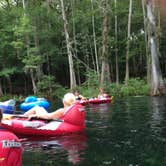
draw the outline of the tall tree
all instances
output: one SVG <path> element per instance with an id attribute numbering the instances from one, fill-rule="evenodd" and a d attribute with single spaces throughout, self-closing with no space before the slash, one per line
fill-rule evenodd
<path id="1" fill-rule="evenodd" d="M 31 56 L 30 54 L 31 50 L 30 52 L 31 48 L 30 47 L 30 42 L 29 31 L 28 33 L 26 32 L 27 28 L 26 30 L 25 25 L 29 19 L 27 16 L 26 11 L 26 7 L 25 0 L 22 0 L 23 12 L 23 17 L 22 21 L 24 22 L 22 22 L 25 29 L 23 30 L 25 30 L 26 50 L 27 52 L 26 59 L 23 60 L 23 61 L 25 64 L 26 72 L 28 71 L 30 73 L 31 81 L 32 81 L 33 91 L 35 95 L 37 92 L 37 88 L 35 80 L 34 68 L 30 65 L 28 64 L 27 66 L 26 62 L 29 61 Z M 33 60 L 33 59 L 31 60 L 32 62 Z M 36 71 L 36 66 L 35 69 Z M 28 70 L 27 69 L 28 67 Z"/>
<path id="2" fill-rule="evenodd" d="M 154 1 L 152 0 L 147 0 L 147 4 L 146 2 L 147 7 L 147 11 L 148 27 L 148 39 L 150 52 L 151 58 L 150 64 L 151 66 L 151 94 L 154 95 L 158 95 L 162 93 L 165 93 L 165 89 L 162 77 L 159 61 L 159 57 L 158 56 L 159 54 L 157 42 L 158 38 L 157 31 L 155 14 L 154 9 Z"/>
<path id="3" fill-rule="evenodd" d="M 69 35 L 68 30 L 68 26 L 67 28 L 68 22 L 66 16 L 64 4 L 64 1 L 62 0 L 60 0 L 61 4 L 62 18 L 63 18 L 64 28 L 66 40 L 67 50 L 69 63 L 70 79 L 70 89 L 74 89 L 76 86 L 75 72 L 74 70 L 73 61 L 72 48 Z"/>
<path id="4" fill-rule="evenodd" d="M 99 69 L 98 55 L 97 48 L 96 39 L 95 24 L 94 11 L 93 2 L 94 4 L 93 0 L 91 0 L 91 4 L 92 14 L 92 22 L 93 36 L 94 47 L 95 53 L 96 66 L 96 70 L 99 78 L 100 73 L 98 72 L 100 72 Z"/>
<path id="5" fill-rule="evenodd" d="M 117 0 L 114 0 L 115 12 L 115 55 L 116 61 L 115 59 L 116 63 L 116 83 L 118 86 L 119 82 L 119 73 L 118 58 L 118 49 L 117 45 L 118 37 L 117 38 L 118 34 L 117 29 L 118 28 L 117 23 Z"/>
<path id="6" fill-rule="evenodd" d="M 71 0 L 71 4 L 72 16 L 72 20 L 73 34 L 73 41 L 74 47 L 73 45 L 74 48 L 73 53 L 74 57 L 76 57 L 78 61 L 77 47 L 76 32 L 75 17 L 74 18 L 75 10 L 75 0 Z M 77 77 L 76 81 L 79 86 L 81 83 L 80 73 L 79 64 L 77 61 L 76 66 L 76 79 Z"/>
<path id="7" fill-rule="evenodd" d="M 110 80 L 110 70 L 108 58 L 108 54 L 109 40 L 109 14 L 108 16 L 109 12 L 109 0 L 102 0 L 102 10 L 103 16 L 102 35 L 102 62 L 101 66 L 102 64 L 101 71 L 101 78 L 100 82 L 101 84 L 106 83 L 108 83 Z"/>
<path id="8" fill-rule="evenodd" d="M 150 62 L 148 47 L 149 47 L 148 44 L 147 27 L 147 17 L 145 7 L 145 0 L 142 0 L 142 9 L 143 13 L 144 27 L 145 42 L 145 51 L 147 63 L 147 81 L 149 85 L 150 83 L 150 66 L 149 63 L 150 65 L 149 60 Z"/>
<path id="9" fill-rule="evenodd" d="M 128 27 L 127 40 L 126 55 L 126 69 L 125 80 L 125 84 L 128 85 L 129 77 L 129 56 L 130 42 L 131 28 L 131 23 L 132 9 L 132 0 L 130 0 L 129 8 L 128 21 Z"/>
<path id="10" fill-rule="evenodd" d="M 0 83 L 0 96 L 3 96 L 3 92 L 1 82 Z"/>

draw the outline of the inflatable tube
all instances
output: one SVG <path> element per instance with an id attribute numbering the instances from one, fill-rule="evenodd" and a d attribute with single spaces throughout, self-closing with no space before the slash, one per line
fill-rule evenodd
<path id="1" fill-rule="evenodd" d="M 27 111 L 35 106 L 39 106 L 44 107 L 47 111 L 49 109 L 50 103 L 44 98 L 37 98 L 34 96 L 30 96 L 26 98 L 24 102 L 20 104 L 20 109 L 24 112 L 26 112 Z"/>
<path id="2" fill-rule="evenodd" d="M 13 113 L 15 109 L 15 101 L 13 99 L 9 99 L 11 100 L 8 100 L 4 102 L 0 102 L 0 108 L 3 112 L 4 113 L 9 114 L 13 114 Z"/>
<path id="3" fill-rule="evenodd" d="M 37 120 L 29 121 L 25 118 L 14 118 L 10 120 L 3 120 L 2 122 L 2 126 L 7 129 L 15 133 L 20 135 L 39 136 L 52 136 L 69 134 L 73 133 L 77 133 L 82 132 L 85 128 L 85 112 L 84 107 L 80 104 L 78 103 L 74 105 L 65 113 L 66 114 L 57 121 L 52 121 L 48 122 L 48 123 L 42 120 Z"/>
<path id="4" fill-rule="evenodd" d="M 92 98 L 88 100 L 82 100 L 81 99 L 80 104 L 84 105 L 91 104 L 99 104 L 110 103 L 113 99 L 113 95 L 112 97 L 106 98 L 100 98 L 102 99 L 96 98 Z"/>
<path id="5" fill-rule="evenodd" d="M 110 103 L 111 102 L 111 98 L 104 98 L 98 99 L 100 98 L 93 98 L 95 99 L 90 99 L 89 102 L 91 104 L 97 104 Z"/>

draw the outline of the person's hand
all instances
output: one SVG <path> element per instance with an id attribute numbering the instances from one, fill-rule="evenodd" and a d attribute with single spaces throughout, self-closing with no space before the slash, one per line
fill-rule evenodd
<path id="1" fill-rule="evenodd" d="M 32 114 L 28 116 L 28 120 L 32 120 L 37 118 L 39 117 L 35 114 Z"/>

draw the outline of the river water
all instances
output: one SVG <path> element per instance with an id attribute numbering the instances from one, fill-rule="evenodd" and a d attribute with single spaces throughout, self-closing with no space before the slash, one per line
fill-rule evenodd
<path id="1" fill-rule="evenodd" d="M 109 104 L 95 105 L 88 106 L 86 110 L 86 128 L 85 133 L 77 135 L 60 136 L 53 138 L 44 138 L 40 139 L 34 138 L 27 140 L 23 139 L 24 154 L 23 155 L 23 166 L 65 166 L 70 165 L 93 166 L 166 166 L 166 97 L 132 97 L 125 99 L 115 99 L 113 103 Z"/>

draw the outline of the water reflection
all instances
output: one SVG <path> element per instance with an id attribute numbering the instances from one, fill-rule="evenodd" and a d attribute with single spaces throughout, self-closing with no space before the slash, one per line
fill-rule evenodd
<path id="1" fill-rule="evenodd" d="M 162 166 L 166 164 L 165 155 L 166 157 L 165 144 L 165 134 L 158 135 L 156 138 L 156 133 L 158 129 L 152 127 L 158 126 L 158 121 L 163 134 L 165 123 L 165 111 L 166 107 L 165 102 L 166 102 L 165 98 L 138 97 L 131 97 L 133 98 L 118 99 L 109 109 L 102 112 L 103 114 L 107 114 L 107 118 L 102 118 L 104 115 L 100 116 L 100 111 L 95 111 L 95 109 L 91 107 L 88 116 L 88 121 L 92 123 L 87 123 L 87 132 L 89 143 L 88 152 L 90 152 L 92 156 L 96 156 L 94 160 L 93 157 L 89 158 L 92 165 L 104 165 L 123 166 L 127 166 L 131 165 L 134 166 L 138 165 L 157 166 L 155 165 Z M 155 114 L 157 111 L 157 117 Z"/>
<path id="2" fill-rule="evenodd" d="M 162 97 L 154 97 L 152 98 L 151 99 L 151 104 L 152 102 L 151 109 L 152 112 L 151 117 L 152 115 L 151 122 L 151 127 L 154 132 L 159 135 L 162 133 L 162 134 L 165 133 L 166 118 L 166 114 L 165 110 L 166 106 L 166 99 Z"/>
<path id="3" fill-rule="evenodd" d="M 36 159 L 41 162 L 43 159 L 39 157 L 42 153 L 42 157 L 43 155 L 45 160 L 46 159 L 48 155 L 49 158 L 49 161 L 45 161 L 45 165 L 49 164 L 51 162 L 56 162 L 57 164 L 57 160 L 61 160 L 66 158 L 69 163 L 75 164 L 79 164 L 84 158 L 82 157 L 87 146 L 86 142 L 87 138 L 85 134 L 70 134 L 72 135 L 54 137 L 52 138 L 47 138 L 43 137 L 39 138 L 35 137 L 27 138 L 21 138 L 24 150 L 24 154 L 27 156 L 26 157 L 30 156 L 31 161 L 29 162 L 34 163 L 36 162 L 34 158 L 34 161 L 32 161 L 32 155 L 35 154 L 33 153 L 38 154 Z M 25 162 L 25 160 L 30 160 L 27 158 L 25 158 L 25 155 L 24 155 L 24 164 Z"/>
<path id="4" fill-rule="evenodd" d="M 93 104 L 89 105 L 87 113 L 87 118 L 86 116 L 87 121 L 86 122 L 86 126 L 94 132 L 97 130 L 102 132 L 104 130 L 108 128 L 108 123 L 110 122 L 112 109 L 111 104 L 107 103 L 103 104 Z"/>
<path id="5" fill-rule="evenodd" d="M 92 103 L 89 107 L 89 111 L 92 113 L 98 113 L 101 117 L 102 118 L 108 118 L 108 115 L 107 114 L 110 109 L 110 103 L 105 103 L 103 104 L 93 104 L 92 106 Z"/>
<path id="6" fill-rule="evenodd" d="M 100 113 L 104 112 L 104 114 L 106 110 L 107 112 L 110 108 L 110 103 L 104 103 L 102 104 L 92 104 L 89 106 L 89 110 L 93 112 L 100 112 Z"/>

